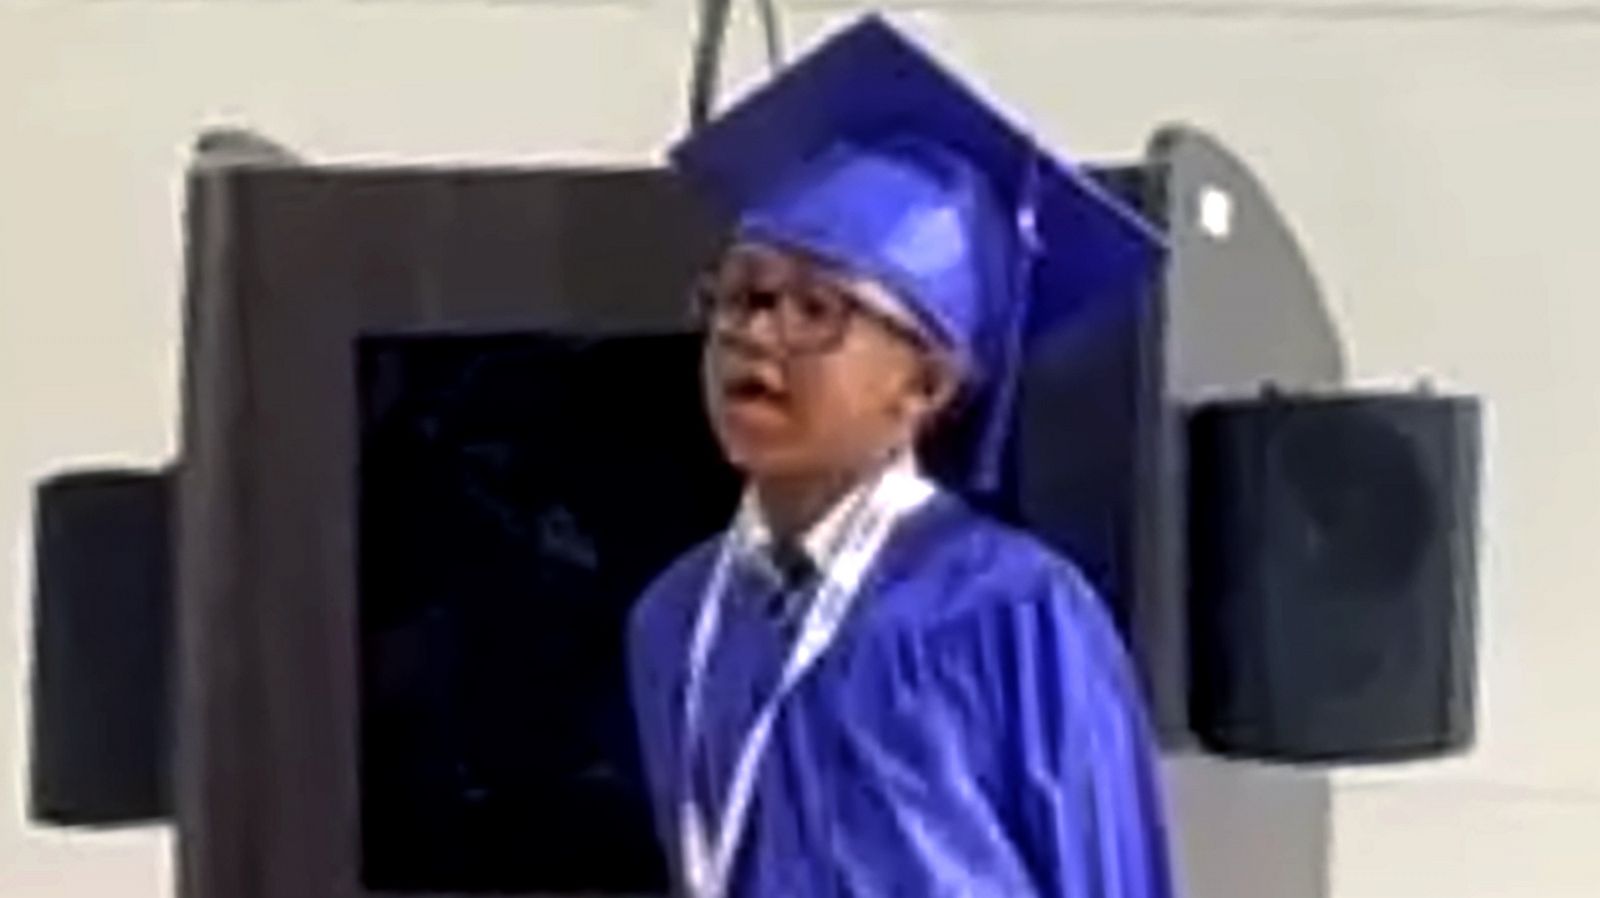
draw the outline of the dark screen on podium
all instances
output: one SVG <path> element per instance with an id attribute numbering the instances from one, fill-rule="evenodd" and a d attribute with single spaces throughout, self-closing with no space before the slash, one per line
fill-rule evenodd
<path id="1" fill-rule="evenodd" d="M 702 410 L 698 381 L 699 338 L 690 335 L 577 337 L 554 334 L 365 337 L 358 345 L 360 413 L 359 614 L 362 869 L 365 886 L 382 891 L 634 893 L 659 890 L 664 866 L 651 827 L 626 685 L 624 630 L 628 611 L 642 589 L 675 557 L 725 524 L 736 500 L 737 480 L 721 461 Z"/>

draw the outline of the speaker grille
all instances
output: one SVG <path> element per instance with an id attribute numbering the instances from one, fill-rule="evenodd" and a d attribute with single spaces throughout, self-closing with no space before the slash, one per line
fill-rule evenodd
<path id="1" fill-rule="evenodd" d="M 1346 413 L 1327 414 L 1322 410 L 1286 414 L 1272 442 L 1272 489 L 1284 491 L 1293 531 L 1284 542 L 1283 568 L 1302 577 L 1318 595 L 1338 600 L 1382 601 L 1407 588 L 1438 534 L 1439 516 L 1431 500 L 1440 491 L 1419 458 L 1409 436 L 1383 415 L 1352 409 Z"/>
<path id="2" fill-rule="evenodd" d="M 1220 404 L 1198 411 L 1191 420 L 1191 519 L 1194 685 L 1190 706 L 1201 743 L 1224 753 L 1303 760 L 1364 761 L 1431 753 L 1464 746 L 1471 737 L 1478 409 L 1473 401 L 1407 395 L 1336 399 L 1268 399 Z"/>

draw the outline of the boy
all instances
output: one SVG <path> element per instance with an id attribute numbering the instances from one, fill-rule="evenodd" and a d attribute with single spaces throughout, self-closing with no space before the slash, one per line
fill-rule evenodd
<path id="1" fill-rule="evenodd" d="M 1034 146 L 876 17 L 844 32 L 678 149 L 675 162 L 691 183 L 735 215 L 736 241 L 701 288 L 707 402 L 722 449 L 749 481 L 745 500 L 728 532 L 688 553 L 651 585 L 631 620 L 629 665 L 656 817 L 679 892 L 692 898 L 850 896 L 854 898 L 1168 898 L 1172 887 L 1153 749 L 1122 647 L 1097 598 L 1073 565 L 1027 535 L 985 518 L 921 473 L 915 447 L 927 430 L 958 426 L 966 447 L 960 487 L 991 489 L 1027 329 L 1091 278 L 1136 276 L 1159 258 L 1159 241 L 1138 218 Z"/>

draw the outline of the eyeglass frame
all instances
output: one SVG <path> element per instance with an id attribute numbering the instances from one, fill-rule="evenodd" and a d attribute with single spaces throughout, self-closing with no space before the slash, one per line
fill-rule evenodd
<path id="1" fill-rule="evenodd" d="M 783 284 L 768 288 L 740 284 L 737 294 L 739 305 L 737 318 L 717 322 L 728 300 L 729 288 L 719 282 L 723 273 L 719 270 L 706 271 L 696 278 L 691 294 L 693 317 L 700 330 L 710 336 L 744 333 L 760 312 L 773 313 L 777 342 L 786 353 L 798 355 L 824 355 L 837 350 L 844 343 L 854 319 L 864 317 L 923 351 L 932 351 L 937 348 L 919 329 L 882 311 L 863 299 L 851 286 L 816 263 L 803 263 L 801 278 L 790 277 Z M 801 340 L 793 332 L 797 303 L 823 298 L 834 304 L 833 319 L 813 336 Z M 790 310 L 791 318 L 784 318 L 785 309 Z M 753 302 L 752 297 L 763 297 L 759 302 Z"/>

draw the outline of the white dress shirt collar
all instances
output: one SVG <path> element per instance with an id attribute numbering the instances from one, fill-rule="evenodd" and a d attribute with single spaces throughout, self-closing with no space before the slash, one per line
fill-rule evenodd
<path id="1" fill-rule="evenodd" d="M 851 508 L 873 492 L 875 500 L 894 507 L 896 515 L 903 515 L 921 504 L 936 492 L 936 487 L 922 473 L 913 452 L 908 450 L 900 453 L 874 477 L 869 477 L 855 485 L 836 501 L 822 517 L 804 533 L 799 547 L 819 570 L 827 570 L 830 561 L 829 553 L 839 542 Z M 752 491 L 747 489 L 734 523 L 735 535 L 742 552 L 775 577 L 781 579 L 770 554 L 773 541 L 772 531 Z"/>

